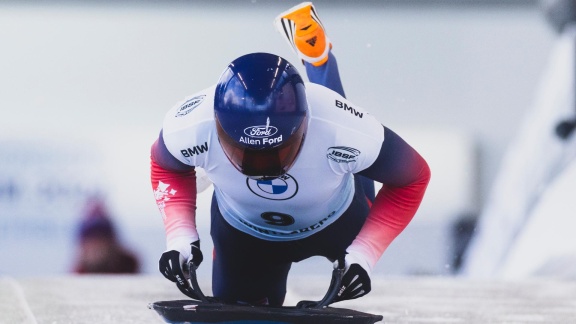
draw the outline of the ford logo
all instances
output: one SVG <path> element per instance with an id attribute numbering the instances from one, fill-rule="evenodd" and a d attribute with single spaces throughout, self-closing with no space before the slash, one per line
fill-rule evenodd
<path id="1" fill-rule="evenodd" d="M 266 125 L 251 126 L 244 129 L 244 134 L 251 137 L 258 138 L 262 138 L 269 137 L 275 135 L 278 131 L 278 130 L 275 126 L 271 126 L 270 124 L 270 120 L 268 117 Z"/>

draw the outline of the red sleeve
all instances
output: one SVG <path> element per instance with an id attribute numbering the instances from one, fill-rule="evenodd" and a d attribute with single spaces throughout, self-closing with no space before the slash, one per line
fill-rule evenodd
<path id="1" fill-rule="evenodd" d="M 152 157 L 151 159 L 151 181 L 154 192 L 155 199 L 163 218 L 167 240 L 167 245 L 169 249 L 173 242 L 182 239 L 192 242 L 199 239 L 196 227 L 195 217 L 196 207 L 196 179 L 194 167 L 187 171 L 171 171 L 161 167 Z"/>
<path id="2" fill-rule="evenodd" d="M 383 184 L 374 201 L 364 225 L 347 251 L 362 255 L 372 268 L 395 238 L 407 227 L 420 206 L 430 179 L 430 168 L 422 156 L 390 130 L 386 130 L 386 143 L 382 147 L 381 155 L 372 167 L 363 174 L 367 175 Z"/>
<path id="3" fill-rule="evenodd" d="M 411 164 L 415 168 L 411 168 L 413 172 L 413 180 L 407 184 L 400 186 L 384 185 L 379 191 L 371 208 L 367 219 L 362 229 L 347 251 L 362 254 L 372 269 L 376 263 L 390 244 L 406 227 L 412 219 L 419 207 L 430 179 L 431 173 L 428 165 L 421 156 L 414 154 Z"/>

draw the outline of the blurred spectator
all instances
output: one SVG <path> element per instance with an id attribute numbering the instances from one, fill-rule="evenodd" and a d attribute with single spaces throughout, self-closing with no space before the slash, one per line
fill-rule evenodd
<path id="1" fill-rule="evenodd" d="M 103 203 L 100 199 L 92 199 L 88 202 L 84 218 L 79 222 L 77 233 L 78 249 L 76 259 L 72 271 L 79 274 L 96 273 L 110 274 L 129 273 L 135 273 L 139 272 L 139 262 L 136 256 L 130 251 L 123 247 L 119 240 L 113 223 Z"/>

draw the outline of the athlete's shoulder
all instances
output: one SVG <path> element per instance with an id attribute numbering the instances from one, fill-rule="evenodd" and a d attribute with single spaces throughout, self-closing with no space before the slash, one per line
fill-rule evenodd
<path id="1" fill-rule="evenodd" d="M 310 107 L 312 118 L 328 120 L 337 123 L 343 123 L 352 127 L 355 125 L 359 126 L 366 123 L 372 123 L 381 124 L 374 117 L 370 115 L 368 111 L 346 99 L 336 92 L 324 86 L 312 83 L 306 83 L 307 97 Z"/>
<path id="2" fill-rule="evenodd" d="M 165 116 L 162 131 L 162 139 L 167 151 L 175 157 L 181 162 L 188 165 L 202 166 L 206 159 L 208 150 L 212 148 L 215 131 L 213 102 L 215 85 L 203 90 L 189 96 L 172 107 Z"/>
<path id="3" fill-rule="evenodd" d="M 213 120 L 213 107 L 215 84 L 194 94 L 188 96 L 183 100 L 179 102 L 170 109 L 165 116 L 163 125 L 164 131 L 171 131 L 180 129 L 205 122 Z"/>
<path id="4" fill-rule="evenodd" d="M 308 130 L 309 135 L 306 140 L 309 147 L 313 147 L 315 151 L 326 152 L 323 158 L 327 158 L 330 170 L 338 174 L 358 172 L 368 167 L 374 162 L 380 151 L 384 138 L 384 129 L 381 123 L 365 110 L 333 91 L 320 85 L 307 84 L 307 91 L 310 108 L 311 121 Z"/>

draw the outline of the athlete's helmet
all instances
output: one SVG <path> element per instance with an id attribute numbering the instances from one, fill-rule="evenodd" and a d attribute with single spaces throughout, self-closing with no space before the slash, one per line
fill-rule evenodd
<path id="1" fill-rule="evenodd" d="M 216 126 L 220 143 L 226 155 L 235 168 L 252 179 L 267 179 L 280 177 L 288 171 L 296 160 L 304 140 L 308 123 L 308 109 L 303 80 L 293 65 L 281 57 L 266 53 L 252 53 L 240 57 L 230 63 L 223 73 L 216 87 L 214 103 Z"/>

